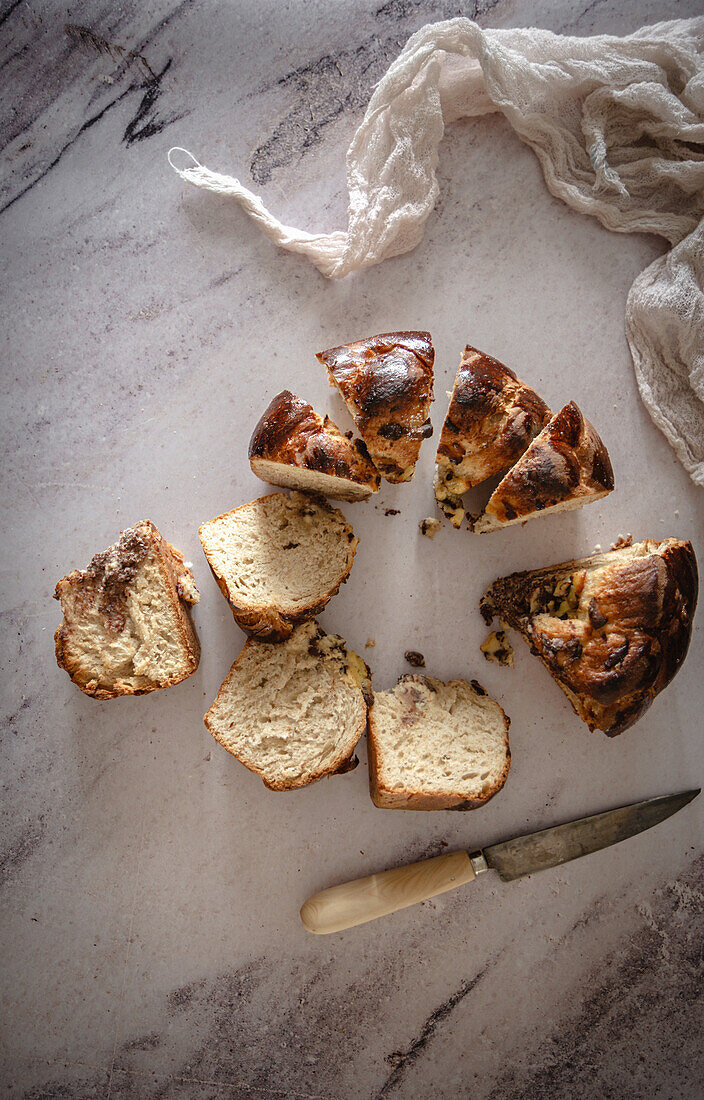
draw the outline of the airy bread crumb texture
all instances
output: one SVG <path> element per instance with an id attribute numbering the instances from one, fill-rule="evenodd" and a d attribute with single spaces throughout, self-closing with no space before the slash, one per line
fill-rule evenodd
<path id="1" fill-rule="evenodd" d="M 231 606 L 236 620 L 244 629 L 261 636 L 281 640 L 290 635 L 295 625 L 318 614 L 347 578 L 352 567 L 357 541 L 343 514 L 318 498 L 294 491 L 290 496 L 279 492 L 256 500 L 204 523 L 199 532 L 205 554 L 218 583 Z"/>
<path id="2" fill-rule="evenodd" d="M 200 600 L 191 571 L 184 565 L 182 555 L 165 541 L 151 521 L 143 521 L 122 533 L 119 542 L 94 557 L 86 571 L 75 570 L 58 582 L 55 597 L 61 601 L 64 619 L 55 636 L 57 662 L 85 693 L 101 699 L 146 692 L 175 684 L 192 674 L 198 666 L 199 644 L 186 606 Z"/>
<path id="3" fill-rule="evenodd" d="M 471 809 L 483 804 L 501 788 L 506 780 L 510 764 L 508 736 L 509 720 L 496 702 L 489 698 L 479 684 L 456 679 L 446 683 L 428 676 L 415 674 L 402 677 L 392 691 L 374 693 L 370 717 L 370 783 L 373 800 L 378 807 L 422 810 L 439 809 Z"/>
<path id="4" fill-rule="evenodd" d="M 347 649 L 342 637 L 325 634 L 315 621 L 298 626 L 287 641 L 275 644 L 249 638 L 203 720 L 214 737 L 248 769 L 260 775 L 266 786 L 273 790 L 290 790 L 302 787 L 326 775 L 354 767 L 353 751 L 366 726 L 368 697 L 372 696 L 368 668 L 359 656 Z"/>

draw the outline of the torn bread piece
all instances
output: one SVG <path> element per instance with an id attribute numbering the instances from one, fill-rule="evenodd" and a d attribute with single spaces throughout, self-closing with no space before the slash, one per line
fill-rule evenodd
<path id="1" fill-rule="evenodd" d="M 200 599 L 191 570 L 184 564 L 183 555 L 166 541 L 152 522 L 146 519 L 123 531 L 117 543 L 94 556 L 86 571 L 74 570 L 57 583 L 54 597 L 61 602 L 64 619 L 54 636 L 57 662 L 85 694 L 103 700 L 125 695 L 137 695 L 177 684 L 197 670 L 201 650 L 188 608 Z"/>
<path id="2" fill-rule="evenodd" d="M 507 667 L 514 668 L 514 651 L 507 637 L 505 630 L 501 629 L 490 633 L 480 648 L 486 660 Z"/>
<path id="3" fill-rule="evenodd" d="M 371 797 L 377 807 L 412 810 L 467 810 L 482 806 L 501 789 L 507 779 L 510 763 L 508 732 L 510 721 L 500 706 L 490 698 L 476 681 L 453 680 L 447 683 L 420 673 L 401 676 L 393 691 L 374 693 L 369 726 L 369 765 Z"/>
<path id="4" fill-rule="evenodd" d="M 342 513 L 317 497 L 293 491 L 290 495 L 274 493 L 238 507 L 201 525 L 199 535 L 206 556 L 219 587 L 228 601 L 239 626 L 251 633 L 274 641 L 289 637 L 295 626 L 317 616 L 346 580 L 351 570 L 358 541 Z"/>
<path id="5" fill-rule="evenodd" d="M 330 498 L 351 502 L 363 500 L 379 490 L 380 477 L 370 458 L 363 440 L 346 438 L 328 416 L 321 418 L 310 404 L 285 389 L 274 397 L 258 423 L 250 440 L 249 451 L 250 466 L 255 475 L 272 484 L 321 494 Z"/>
<path id="6" fill-rule="evenodd" d="M 456 376 L 436 455 L 435 495 L 439 507 L 455 527 L 461 527 L 465 512 L 461 496 L 471 488 L 511 467 L 522 455 L 550 418 L 551 411 L 537 393 L 495 358 L 467 345 L 464 350 Z"/>
<path id="7" fill-rule="evenodd" d="M 519 631 L 562 689 L 575 710 L 591 730 L 599 729 L 613 737 L 633 725 L 674 677 L 685 658 L 689 645 L 698 591 L 697 561 L 690 543 L 669 538 L 662 541 L 651 540 L 540 569 L 516 573 L 494 581 L 482 600 L 481 611 L 488 624 L 496 614 Z"/>
<path id="8" fill-rule="evenodd" d="M 297 789 L 330 774 L 347 772 L 358 764 L 353 752 L 366 727 L 368 702 L 371 698 L 370 671 L 360 656 L 348 650 L 342 637 L 327 634 L 314 621 L 299 625 L 285 642 L 273 644 L 249 638 L 205 716 L 205 725 L 218 742 L 251 771 L 259 775 L 268 788 L 278 791 Z"/>
<path id="9" fill-rule="evenodd" d="M 433 539 L 440 530 L 442 526 L 441 521 L 435 517 L 427 517 L 420 522 L 419 527 L 421 534 L 431 539 Z"/>
<path id="10" fill-rule="evenodd" d="M 483 513 L 470 521 L 474 532 L 486 533 L 524 522 L 542 515 L 572 510 L 601 499 L 614 489 L 613 471 L 607 449 L 593 426 L 583 415 L 575 403 L 571 402 L 553 417 L 495 489 Z"/>
<path id="11" fill-rule="evenodd" d="M 372 461 L 383 478 L 390 482 L 405 482 L 412 478 L 422 441 L 433 433 L 429 415 L 433 397 L 433 367 L 435 354 L 430 333 L 409 331 L 382 334 L 317 353 L 317 359 L 327 367 L 330 384 L 337 387 L 366 445 Z"/>

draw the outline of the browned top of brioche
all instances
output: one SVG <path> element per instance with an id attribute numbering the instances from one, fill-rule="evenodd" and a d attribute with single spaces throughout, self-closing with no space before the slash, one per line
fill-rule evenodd
<path id="1" fill-rule="evenodd" d="M 432 434 L 429 413 L 433 395 L 433 375 L 434 351 L 430 333 L 409 331 L 382 334 L 317 353 L 317 357 L 327 368 L 331 384 L 337 386 L 350 411 L 367 446 L 372 460 L 384 478 L 390 481 L 408 480 L 412 474 L 422 440 Z"/>
<path id="2" fill-rule="evenodd" d="M 571 401 L 555 415 L 532 442 L 523 456 L 506 475 L 493 494 L 486 511 L 501 521 L 511 520 L 583 496 L 607 493 L 614 488 L 613 470 L 607 449 L 593 425 L 585 418 L 575 403 Z"/>
<path id="3" fill-rule="evenodd" d="M 517 461 L 550 417 L 550 409 L 534 390 L 517 378 L 514 372 L 492 357 L 467 344 L 457 371 L 450 403 L 441 434 L 436 461 L 440 467 L 453 467 L 454 493 L 461 494 L 474 485 L 505 470 Z"/>
<path id="4" fill-rule="evenodd" d="M 698 592 L 697 562 L 691 543 L 670 538 L 662 541 L 647 540 L 640 544 L 541 569 L 512 574 L 493 583 L 482 601 L 482 612 L 489 622 L 494 613 L 521 631 L 591 729 L 601 729 L 614 736 L 632 725 L 647 709 L 657 694 L 670 682 L 684 660 L 689 646 Z M 553 596 L 557 585 L 561 594 Z"/>
<path id="5" fill-rule="evenodd" d="M 310 404 L 285 389 L 273 398 L 255 428 L 249 444 L 249 458 L 261 458 L 302 467 L 322 473 L 378 487 L 380 479 L 362 440 L 346 438 L 328 416 L 321 418 Z"/>

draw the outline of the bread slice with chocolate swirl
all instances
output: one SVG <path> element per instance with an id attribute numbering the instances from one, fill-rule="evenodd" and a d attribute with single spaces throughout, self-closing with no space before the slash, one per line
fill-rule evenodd
<path id="1" fill-rule="evenodd" d="M 670 538 L 660 541 L 650 540 L 544 568 L 517 573 L 495 580 L 481 601 L 481 611 L 488 624 L 495 615 L 520 632 L 559 685 L 590 730 L 601 729 L 610 737 L 621 733 L 636 722 L 675 675 L 687 655 L 698 594 L 698 569 L 691 543 Z"/>
<path id="2" fill-rule="evenodd" d="M 200 598 L 193 576 L 179 551 L 165 541 L 153 522 L 146 519 L 125 530 L 115 544 L 94 556 L 86 570 L 74 570 L 56 584 L 55 598 L 60 600 L 64 618 L 54 637 L 57 662 L 85 694 L 101 700 L 127 695 L 138 695 L 177 684 L 192 674 L 199 667 L 200 645 L 188 611 Z"/>
<path id="3" fill-rule="evenodd" d="M 363 440 L 346 438 L 328 416 L 321 418 L 310 404 L 285 389 L 273 398 L 254 430 L 249 447 L 250 466 L 254 474 L 270 484 L 321 494 L 330 498 L 351 502 L 364 500 L 379 490 L 380 477 L 370 458 Z"/>
<path id="4" fill-rule="evenodd" d="M 367 448 L 372 461 L 383 478 L 390 482 L 404 482 L 412 479 L 422 440 L 433 434 L 429 416 L 433 395 L 433 369 L 435 352 L 429 332 L 409 331 L 382 334 L 317 353 L 317 359 L 327 367 L 330 384 L 338 388 Z"/>

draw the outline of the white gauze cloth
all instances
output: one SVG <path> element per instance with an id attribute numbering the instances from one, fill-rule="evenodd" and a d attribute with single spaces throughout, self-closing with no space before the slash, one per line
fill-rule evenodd
<path id="1" fill-rule="evenodd" d="M 316 235 L 281 224 L 238 179 L 210 171 L 191 156 L 191 166 L 177 167 L 172 149 L 168 160 L 188 183 L 234 197 L 275 244 L 309 258 L 325 276 L 336 278 L 415 248 L 438 196 L 438 148 L 447 122 L 501 110 L 520 137 L 536 151 L 550 192 L 580 212 L 595 215 L 610 231 L 659 233 L 675 248 L 638 276 L 627 300 L 626 327 L 643 401 L 695 482 L 704 483 L 704 18 L 657 23 L 626 37 L 568 37 L 533 28 L 484 30 L 467 18 L 429 24 L 413 35 L 377 86 L 347 154 L 348 230 Z"/>

